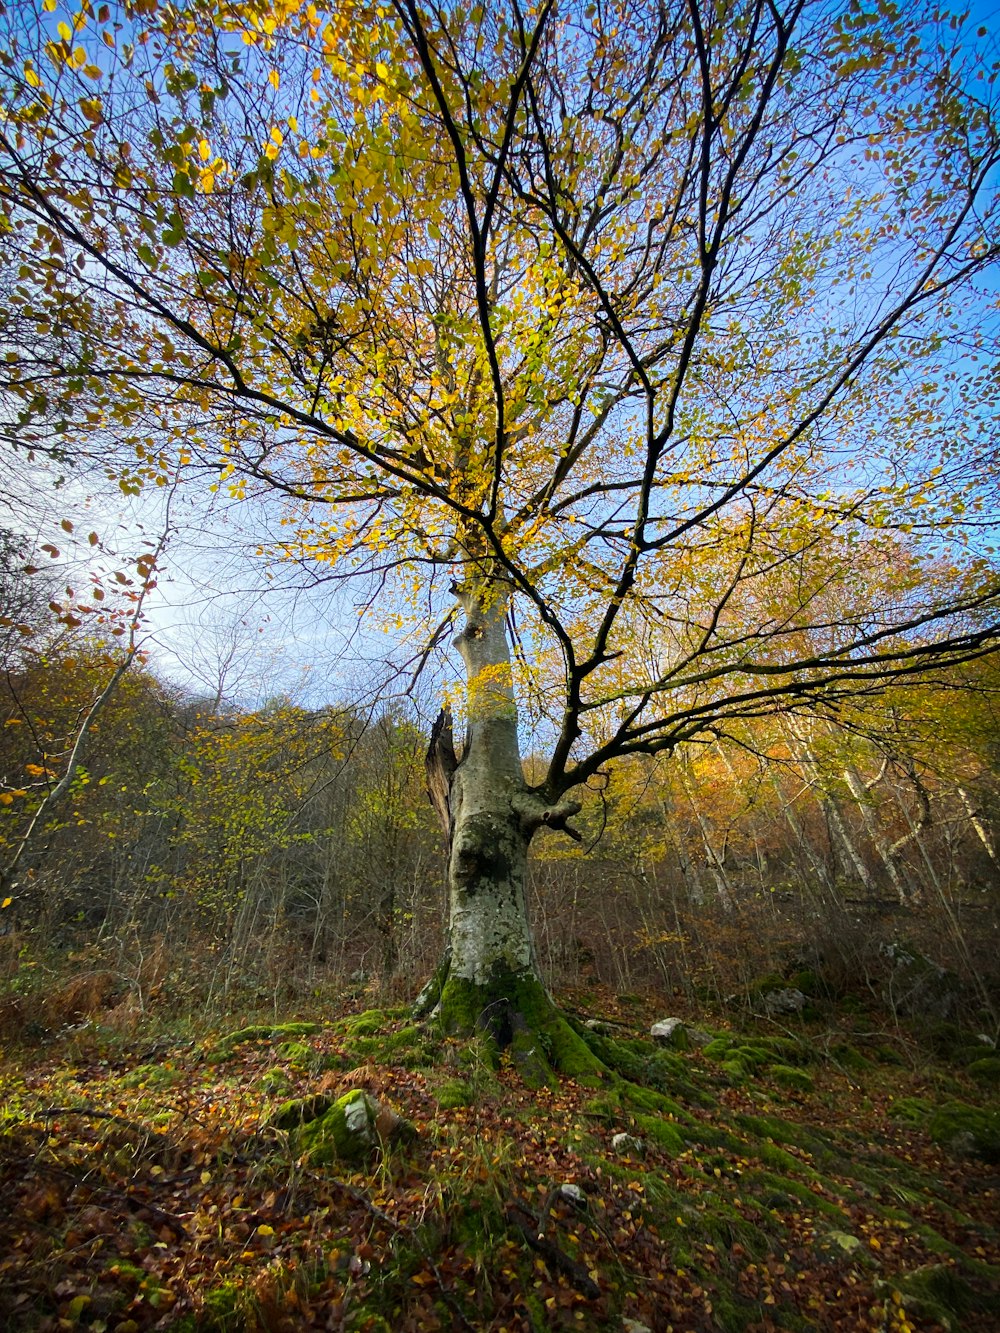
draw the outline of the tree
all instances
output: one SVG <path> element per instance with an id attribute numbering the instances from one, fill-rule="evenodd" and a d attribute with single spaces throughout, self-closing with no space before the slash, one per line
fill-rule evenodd
<path id="1" fill-rule="evenodd" d="M 984 38 L 947 13 L 798 0 L 666 0 L 655 6 L 493 3 L 432 9 L 415 0 L 271 5 L 201 0 L 60 12 L 56 0 L 12 16 L 3 73 L 9 114 L 0 131 L 0 207 L 6 244 L 23 258 L 10 304 L 74 352 L 69 365 L 9 362 L 8 386 L 40 415 L 66 397 L 89 424 L 133 439 L 133 474 L 166 474 L 177 460 L 211 467 L 235 497 L 263 487 L 290 501 L 283 556 L 368 582 L 367 604 L 414 643 L 417 668 L 460 621 L 454 643 L 465 666 L 465 742 L 457 752 L 442 713 L 428 760 L 436 806 L 449 835 L 449 958 L 435 989 L 445 1023 L 468 1030 L 479 1018 L 508 1033 L 548 1024 L 558 1063 L 581 1057 L 538 982 L 522 890 L 529 843 L 543 826 L 571 834 L 577 790 L 624 756 L 668 754 L 684 741 L 789 708 L 835 712 L 840 700 L 970 660 L 997 647 L 1000 580 L 984 545 L 998 366 L 987 274 L 998 253 L 996 170 L 1000 157 L 995 75 Z M 529 786 L 519 751 L 518 697 L 550 738 L 547 771 Z"/>
<path id="2" fill-rule="evenodd" d="M 113 594 L 109 601 L 101 573 L 90 569 L 82 597 L 68 585 L 59 596 L 48 579 L 50 599 L 42 616 L 28 580 L 40 573 L 32 563 L 11 569 L 11 556 L 23 549 L 7 538 L 2 582 L 12 615 L 0 616 L 4 680 L 0 698 L 4 730 L 13 727 L 26 736 L 12 770 L 0 775 L 0 809 L 14 824 L 14 832 L 0 831 L 0 894 L 6 907 L 14 900 L 6 891 L 14 888 L 20 867 L 80 777 L 84 754 L 100 720 L 140 653 L 145 598 L 156 585 L 157 564 L 170 536 L 169 503 L 166 532 L 136 559 L 134 579 L 119 570 L 107 580 Z M 91 693 L 83 704 L 66 691 L 59 659 L 72 662 L 68 649 L 73 646 L 81 656 L 72 685 Z M 47 542 L 39 549 L 55 560 L 61 552 Z M 89 677 L 95 660 L 103 677 L 96 686 Z M 89 642 L 84 633 L 72 644 L 72 638 L 88 623 L 93 635 Z M 23 636 L 20 652 L 10 650 L 17 633 Z M 65 518 L 60 526 L 66 534 L 73 533 L 74 524 Z M 97 533 L 91 533 L 87 545 L 99 546 Z M 36 623 L 23 619 L 25 611 L 33 612 Z"/>

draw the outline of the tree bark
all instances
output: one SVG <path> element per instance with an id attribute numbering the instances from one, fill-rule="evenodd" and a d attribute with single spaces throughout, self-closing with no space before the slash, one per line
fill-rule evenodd
<path id="1" fill-rule="evenodd" d="M 545 1078 L 553 1067 L 567 1073 L 592 1076 L 604 1068 L 554 1007 L 539 973 L 526 907 L 525 888 L 529 844 L 536 830 L 545 825 L 579 837 L 567 822 L 580 808 L 579 803 L 529 788 L 524 778 L 518 739 L 518 722 L 506 628 L 507 588 L 501 581 L 484 582 L 473 588 L 455 588 L 466 622 L 453 642 L 465 663 L 467 688 L 467 732 L 460 759 L 455 753 L 449 716 L 442 714 L 435 725 L 427 758 L 428 792 L 448 835 L 448 945 L 445 961 L 417 999 L 417 1011 L 436 1011 L 445 1030 L 458 1034 L 483 1031 L 501 1047 L 513 1046 L 515 1057 L 528 1077 Z"/>

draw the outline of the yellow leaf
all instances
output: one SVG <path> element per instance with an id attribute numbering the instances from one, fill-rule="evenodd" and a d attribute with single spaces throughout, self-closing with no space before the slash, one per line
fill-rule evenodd
<path id="1" fill-rule="evenodd" d="M 211 155 L 211 148 L 207 139 L 200 139 L 198 146 L 199 155 L 202 161 L 208 161 Z"/>
<path id="2" fill-rule="evenodd" d="M 0 910 L 8 908 L 13 902 L 13 898 L 8 896 L 0 903 Z"/>
<path id="3" fill-rule="evenodd" d="M 389 70 L 385 63 L 380 61 L 376 65 L 376 73 L 379 78 L 384 81 L 387 81 L 389 77 Z"/>
<path id="4" fill-rule="evenodd" d="M 268 79 L 271 86 L 276 90 L 279 88 L 280 78 L 278 71 L 273 69 L 269 72 Z"/>

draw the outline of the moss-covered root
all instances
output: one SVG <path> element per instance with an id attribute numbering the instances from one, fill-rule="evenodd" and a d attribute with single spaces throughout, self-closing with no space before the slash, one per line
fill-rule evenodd
<path id="1" fill-rule="evenodd" d="M 362 1163 L 376 1148 L 399 1142 L 412 1142 L 416 1135 L 414 1127 L 387 1106 L 383 1105 L 363 1090 L 355 1089 L 323 1108 L 318 1115 L 307 1119 L 298 1132 L 295 1141 L 298 1149 L 313 1165 L 338 1161 Z M 291 1104 L 281 1111 L 286 1125 L 291 1121 Z M 301 1107 L 307 1115 L 312 1109 L 301 1103 Z"/>
<path id="2" fill-rule="evenodd" d="M 609 1072 L 554 1005 L 540 981 L 534 976 L 505 973 L 484 985 L 448 974 L 441 991 L 439 1009 L 440 1022 L 447 1033 L 458 1035 L 470 1035 L 477 1032 L 487 1035 L 499 1050 L 508 1050 L 526 1083 L 535 1086 L 551 1082 L 557 1073 L 594 1086 Z"/>
<path id="3" fill-rule="evenodd" d="M 422 988 L 411 1006 L 411 1016 L 418 1020 L 428 1017 L 439 1007 L 444 986 L 449 974 L 451 955 L 450 949 L 447 949 L 438 967 Z"/>

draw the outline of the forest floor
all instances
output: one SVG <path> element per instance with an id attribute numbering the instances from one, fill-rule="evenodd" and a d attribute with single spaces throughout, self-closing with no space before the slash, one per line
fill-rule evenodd
<path id="1" fill-rule="evenodd" d="M 163 1022 L 124 1035 L 99 1018 L 33 1046 L 7 1046 L 0 1059 L 0 1325 L 6 1330 L 268 1330 L 620 1330 L 689 1333 L 713 1330 L 1000 1330 L 1000 1134 L 995 1061 L 974 1032 L 937 1031 L 937 1054 L 894 1023 L 858 1011 L 779 1023 L 721 1012 L 689 1015 L 713 1042 L 665 1051 L 644 1036 L 657 1013 L 643 999 L 593 992 L 559 996 L 570 1013 L 610 1021 L 598 1050 L 615 1053 L 618 1071 L 592 1087 L 568 1080 L 531 1089 L 505 1058 L 496 1065 L 480 1042 L 456 1043 L 398 1009 L 288 1015 L 301 1021 L 211 1032 Z M 311 1158 L 279 1109 L 292 1098 L 336 1097 L 360 1087 L 410 1121 L 417 1136 L 353 1165 Z"/>

